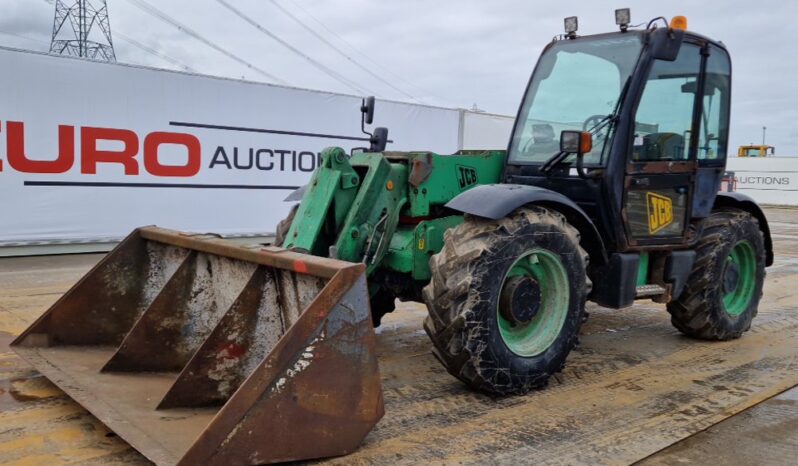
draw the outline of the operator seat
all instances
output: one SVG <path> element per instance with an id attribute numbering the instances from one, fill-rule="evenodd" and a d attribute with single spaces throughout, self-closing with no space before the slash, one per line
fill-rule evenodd
<path id="1" fill-rule="evenodd" d="M 635 159 L 643 161 L 674 160 L 682 160 L 686 159 L 687 155 L 685 151 L 684 137 L 678 133 L 663 132 L 650 134 L 643 136 L 643 145 L 634 149 L 639 149 L 639 153 L 635 155 Z"/>
<path id="2" fill-rule="evenodd" d="M 555 153 L 559 151 L 559 142 L 555 140 L 555 133 L 551 124 L 532 124 L 532 133 L 533 145 L 535 152 L 550 153 Z"/>

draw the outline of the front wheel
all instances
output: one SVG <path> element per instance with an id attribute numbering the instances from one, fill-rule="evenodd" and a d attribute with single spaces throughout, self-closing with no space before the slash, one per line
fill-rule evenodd
<path id="1" fill-rule="evenodd" d="M 568 354 L 576 343 L 583 316 L 588 287 L 586 275 L 587 255 L 579 244 L 579 234 L 560 213 L 541 207 L 516 209 L 509 217 L 496 221 L 467 217 L 463 224 L 446 232 L 443 250 L 430 260 L 432 279 L 423 292 L 429 313 L 424 326 L 434 345 L 434 353 L 450 373 L 474 389 L 494 394 L 519 394 L 545 385 L 551 375 L 561 370 Z"/>
<path id="2" fill-rule="evenodd" d="M 735 208 L 713 212 L 705 221 L 702 235 L 696 247 L 697 256 L 685 288 L 679 297 L 667 306 L 673 325 L 684 334 L 697 338 L 715 340 L 727 340 L 737 338 L 750 328 L 752 320 L 756 315 L 763 288 L 766 256 L 763 235 L 755 218 L 747 212 Z"/>

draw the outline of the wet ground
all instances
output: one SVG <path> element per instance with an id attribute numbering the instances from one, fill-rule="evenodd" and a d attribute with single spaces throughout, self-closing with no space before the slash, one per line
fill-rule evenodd
<path id="1" fill-rule="evenodd" d="M 639 464 L 649 466 L 704 464 L 711 463 L 737 465 L 764 464 L 781 465 L 796 464 L 798 456 L 798 388 L 793 388 L 708 428 L 645 459 Z M 766 213 L 769 219 L 779 262 L 776 269 L 770 269 L 769 278 L 782 287 L 796 289 L 796 282 L 786 279 L 796 262 L 798 247 L 798 210 L 786 209 L 768 209 Z M 798 298 L 792 299 L 786 298 L 781 301 L 794 303 L 792 309 L 798 313 Z M 794 356 L 792 370 L 798 371 L 798 356 Z M 798 344 L 793 348 L 798 355 Z"/>
<path id="2" fill-rule="evenodd" d="M 425 313 L 424 307 L 408 303 L 386 318 L 379 332 L 379 353 L 387 414 L 356 454 L 334 461 L 339 464 L 494 463 L 622 464 L 640 461 L 644 464 L 793 464 L 798 451 L 798 389 L 793 388 L 798 382 L 798 210 L 768 209 L 778 260 L 768 273 L 764 300 L 752 331 L 738 341 L 722 343 L 695 342 L 681 336 L 671 327 L 663 306 L 646 301 L 621 312 L 590 306 L 591 318 L 583 328 L 582 344 L 570 356 L 566 370 L 545 390 L 522 397 L 496 399 L 472 393 L 447 374 L 429 353 L 429 343 L 420 326 Z M 87 271 L 102 255 L 71 255 L 0 260 L 0 464 L 145 464 L 149 462 L 6 348 L 9 342 Z"/>

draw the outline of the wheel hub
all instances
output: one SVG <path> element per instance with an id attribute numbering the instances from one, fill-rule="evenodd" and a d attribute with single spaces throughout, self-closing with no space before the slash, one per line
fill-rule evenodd
<path id="1" fill-rule="evenodd" d="M 503 341 L 509 350 L 520 356 L 533 357 L 545 352 L 556 340 L 565 325 L 569 310 L 570 290 L 568 274 L 559 256 L 551 251 L 537 248 L 525 252 L 512 263 L 503 281 L 496 301 L 498 326 Z"/>
<path id="2" fill-rule="evenodd" d="M 757 279 L 757 260 L 754 247 L 746 240 L 742 240 L 733 247 L 728 257 L 721 277 L 723 293 L 722 300 L 724 308 L 728 314 L 735 317 L 740 315 L 746 311 L 754 297 Z"/>
<path id="3" fill-rule="evenodd" d="M 729 293 L 733 292 L 736 288 L 738 284 L 740 277 L 740 273 L 738 265 L 734 261 L 729 260 L 726 266 L 723 278 L 723 289 L 724 293 Z"/>
<path id="4" fill-rule="evenodd" d="M 538 314 L 541 306 L 541 292 L 539 284 L 534 278 L 527 276 L 516 276 L 508 279 L 503 288 L 500 299 L 500 314 L 513 326 L 525 325 L 532 321 Z"/>

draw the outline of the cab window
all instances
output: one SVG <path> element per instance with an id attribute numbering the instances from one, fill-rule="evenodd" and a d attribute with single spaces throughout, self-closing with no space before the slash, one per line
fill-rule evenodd
<path id="1" fill-rule="evenodd" d="M 612 125 L 604 124 L 612 115 L 623 90 L 637 63 L 642 47 L 640 35 L 630 34 L 622 37 L 602 38 L 591 38 L 558 41 L 548 48 L 542 56 L 535 71 L 518 117 L 511 142 L 509 163 L 542 163 L 558 153 L 560 148 L 560 134 L 564 130 L 593 131 L 593 150 L 583 156 L 587 165 L 600 164 L 609 146 Z"/>
<path id="2" fill-rule="evenodd" d="M 681 48 L 677 59 L 673 61 L 655 60 L 650 71 L 636 112 L 632 161 L 671 161 L 688 160 L 690 153 L 690 144 L 692 123 L 701 64 L 700 47 L 686 43 Z"/>
<path id="3" fill-rule="evenodd" d="M 712 45 L 707 60 L 703 102 L 700 123 L 699 142 L 697 156 L 701 163 L 721 162 L 725 161 L 727 150 L 731 86 L 731 66 L 728 54 L 719 47 Z M 757 150 L 755 155 L 759 155 Z"/>

